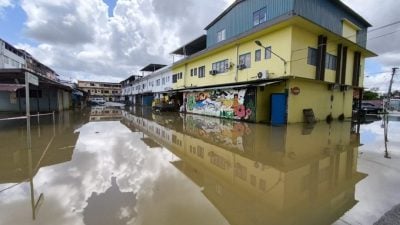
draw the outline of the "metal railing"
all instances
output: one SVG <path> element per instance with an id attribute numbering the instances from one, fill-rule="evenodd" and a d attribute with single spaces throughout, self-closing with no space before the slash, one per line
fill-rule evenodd
<path id="1" fill-rule="evenodd" d="M 53 121 L 54 123 L 55 119 L 55 113 L 54 111 L 51 113 L 42 113 L 42 114 L 40 113 L 29 115 L 30 118 L 35 117 L 37 117 L 38 122 L 39 122 L 39 118 L 42 116 L 47 116 L 52 115 Z M 26 116 L 19 116 L 17 117 L 12 117 L 4 118 L 0 118 L 0 121 L 4 121 L 21 120 L 29 118 Z"/>

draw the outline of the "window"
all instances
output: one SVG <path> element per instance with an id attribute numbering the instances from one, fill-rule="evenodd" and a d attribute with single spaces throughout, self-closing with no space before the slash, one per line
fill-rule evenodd
<path id="1" fill-rule="evenodd" d="M 250 68 L 251 66 L 251 53 L 245 53 L 247 54 L 240 55 L 239 58 L 239 66 L 242 66 L 243 64 L 244 68 L 242 69 L 246 68 Z"/>
<path id="2" fill-rule="evenodd" d="M 222 31 L 221 29 L 218 33 L 217 31 L 217 42 L 218 42 L 222 41 L 226 39 L 226 31 L 224 28 Z"/>
<path id="3" fill-rule="evenodd" d="M 218 73 L 222 73 L 226 72 L 228 67 L 229 67 L 229 63 L 227 58 L 226 60 L 219 61 L 212 64 L 212 70 L 218 71 L 216 72 Z"/>
<path id="4" fill-rule="evenodd" d="M 336 70 L 336 65 L 337 57 L 328 53 L 326 55 L 326 68 L 332 70 Z"/>
<path id="5" fill-rule="evenodd" d="M 194 74 L 194 69 L 191 69 L 190 72 L 190 76 L 193 76 Z"/>
<path id="6" fill-rule="evenodd" d="M 165 77 L 163 77 L 162 80 L 162 85 L 165 85 Z"/>
<path id="7" fill-rule="evenodd" d="M 177 83 L 177 79 L 178 75 L 177 74 L 173 74 L 172 77 L 172 83 Z"/>
<path id="8" fill-rule="evenodd" d="M 193 71 L 194 71 L 193 75 L 196 76 L 197 76 L 197 68 L 194 68 Z"/>
<path id="9" fill-rule="evenodd" d="M 199 67 L 198 70 L 198 77 L 200 78 L 204 78 L 205 76 L 205 66 L 201 66 L 203 67 Z"/>
<path id="10" fill-rule="evenodd" d="M 336 70 L 337 57 L 328 53 L 327 53 L 325 57 L 326 62 L 325 63 L 325 68 L 328 69 L 332 70 Z M 310 65 L 316 66 L 317 64 L 317 49 L 309 47 L 308 50 L 308 54 L 307 63 Z"/>
<path id="11" fill-rule="evenodd" d="M 271 59 L 271 52 L 272 50 L 270 45 L 269 47 L 265 48 L 265 59 Z"/>
<path id="12" fill-rule="evenodd" d="M 255 60 L 256 62 L 261 60 L 261 50 L 259 49 L 255 51 Z"/>
<path id="13" fill-rule="evenodd" d="M 178 79 L 182 79 L 183 77 L 183 73 L 181 71 L 178 75 Z"/>
<path id="14" fill-rule="evenodd" d="M 160 79 L 157 79 L 156 81 L 156 85 L 159 86 L 160 86 Z"/>
<path id="15" fill-rule="evenodd" d="M 307 62 L 309 65 L 313 65 L 316 66 L 317 64 L 317 49 L 309 47 L 308 50 L 308 56 L 307 60 L 308 58 Z"/>
<path id="16" fill-rule="evenodd" d="M 253 13 L 253 25 L 256 26 L 262 23 L 266 22 L 266 9 L 265 7 Z"/>

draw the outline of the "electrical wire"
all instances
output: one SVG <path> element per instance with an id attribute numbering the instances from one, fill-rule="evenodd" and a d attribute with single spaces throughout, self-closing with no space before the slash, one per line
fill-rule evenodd
<path id="1" fill-rule="evenodd" d="M 375 37 L 367 39 L 367 41 L 372 40 L 373 40 L 387 36 L 395 33 L 400 32 L 400 30 L 398 30 L 388 33 Z M 307 57 L 302 58 L 289 61 L 287 62 L 295 62 L 300 61 L 305 59 L 309 59 L 308 55 Z M 327 51 L 327 53 L 335 53 L 336 49 L 337 50 L 336 46 L 334 49 Z M 310 47 L 307 47 L 303 49 L 294 50 L 293 52 L 304 50 L 308 49 Z M 336 42 L 341 39 L 336 39 L 335 41 L 335 39 L 331 42 Z M 321 45 L 316 45 L 318 46 L 322 46 L 327 44 L 323 44 Z"/>
<path id="2" fill-rule="evenodd" d="M 385 28 L 396 25 L 396 24 L 400 24 L 400 21 L 394 21 L 396 22 L 392 22 L 392 23 L 380 26 L 372 30 L 367 31 L 367 33 L 369 33 Z M 330 41 L 337 42 L 343 39 L 343 38 L 347 38 L 348 39 L 353 37 L 357 35 L 358 34 L 354 34 L 341 38 L 337 38 Z M 389 33 L 376 37 L 369 39 L 366 40 L 371 40 L 376 39 L 382 36 L 383 37 L 397 32 L 400 31 L 399 29 L 398 31 L 396 31 Z M 294 52 L 305 50 L 309 48 L 307 47 L 305 48 L 298 49 L 291 51 Z M 314 46 L 313 47 L 317 48 L 326 44 L 323 44 Z"/>

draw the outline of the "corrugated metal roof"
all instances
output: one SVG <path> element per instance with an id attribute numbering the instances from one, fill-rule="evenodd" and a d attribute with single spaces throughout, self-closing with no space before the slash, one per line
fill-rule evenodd
<path id="1" fill-rule="evenodd" d="M 244 0 L 237 0 L 233 3 L 225 10 L 215 19 L 204 29 L 207 30 L 216 23 L 223 17 L 233 9 L 234 7 L 242 2 L 246 1 Z"/>

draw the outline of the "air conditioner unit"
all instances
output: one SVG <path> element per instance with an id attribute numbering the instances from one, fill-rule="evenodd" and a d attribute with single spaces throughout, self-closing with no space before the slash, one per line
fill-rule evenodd
<path id="1" fill-rule="evenodd" d="M 211 75 L 215 75 L 219 72 L 216 70 L 210 70 L 209 73 Z"/>
<path id="2" fill-rule="evenodd" d="M 333 90 L 338 89 L 341 87 L 337 84 L 328 84 L 328 90 Z"/>
<path id="3" fill-rule="evenodd" d="M 348 91 L 350 88 L 350 86 L 345 85 L 341 85 L 340 87 L 340 91 L 345 92 L 343 91 Z"/>
<path id="4" fill-rule="evenodd" d="M 246 68 L 246 65 L 244 64 L 240 64 L 236 67 L 240 70 L 242 70 Z"/>
<path id="5" fill-rule="evenodd" d="M 234 64 L 232 62 L 229 62 L 225 63 L 225 68 L 226 70 L 230 70 L 233 66 Z"/>
<path id="6" fill-rule="evenodd" d="M 257 73 L 257 78 L 260 79 L 268 79 L 269 78 L 269 74 L 267 69 L 266 71 L 262 71 Z"/>

